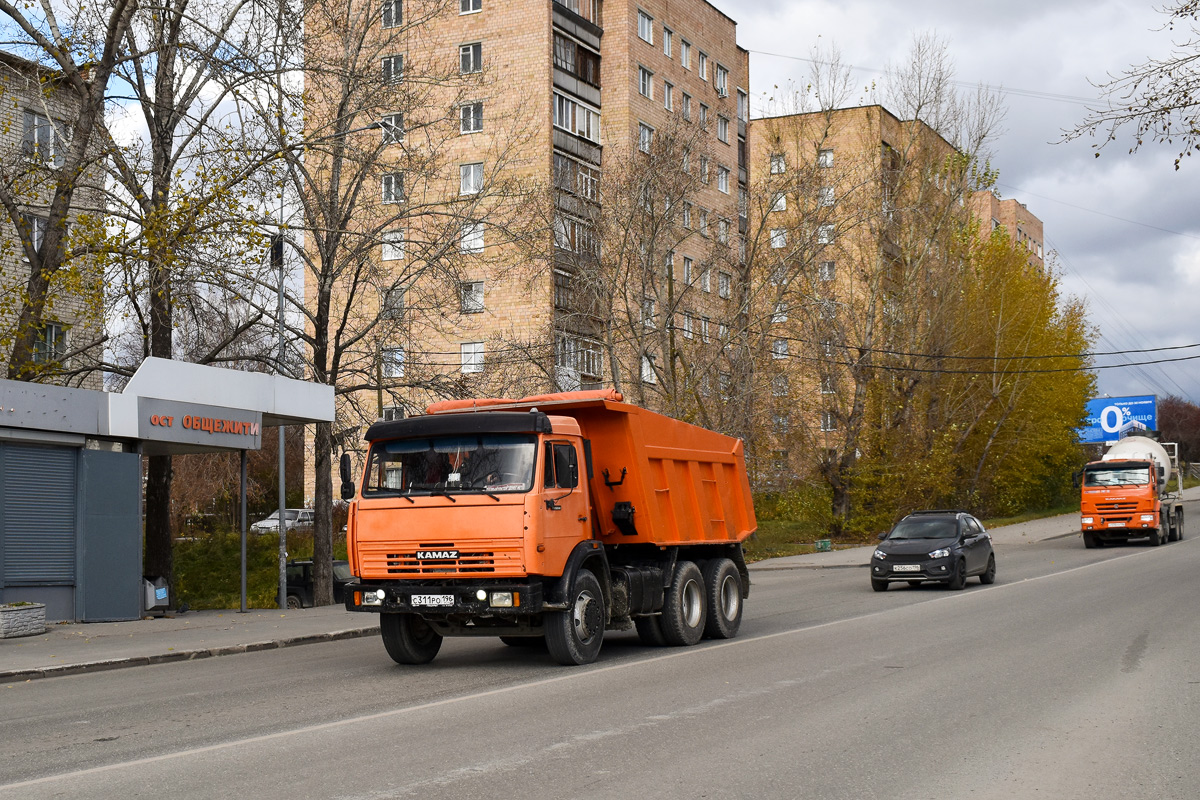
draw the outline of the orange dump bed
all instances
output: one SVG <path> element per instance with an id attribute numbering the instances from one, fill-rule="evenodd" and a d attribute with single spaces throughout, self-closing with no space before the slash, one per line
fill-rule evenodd
<path id="1" fill-rule="evenodd" d="M 730 437 L 622 402 L 622 395 L 611 390 L 598 392 L 577 392 L 509 400 L 501 399 L 454 401 L 432 405 L 428 413 L 443 414 L 470 413 L 474 410 L 528 410 L 533 407 L 551 417 L 564 416 L 577 419 L 584 437 L 590 440 L 593 470 L 589 485 L 598 537 L 610 545 L 645 543 L 661 545 L 741 543 L 757 529 L 741 440 Z"/>

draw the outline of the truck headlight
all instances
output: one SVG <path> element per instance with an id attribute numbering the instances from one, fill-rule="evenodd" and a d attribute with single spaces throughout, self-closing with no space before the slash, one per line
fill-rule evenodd
<path id="1" fill-rule="evenodd" d="M 386 594 L 384 590 L 381 589 L 377 590 L 367 590 L 362 592 L 361 604 L 365 606 L 368 605 L 374 606 L 382 604 Z"/>
<path id="2" fill-rule="evenodd" d="M 1139 519 L 1143 522 L 1151 522 L 1154 518 L 1154 514 L 1142 514 Z"/>
<path id="3" fill-rule="evenodd" d="M 493 607 L 509 608 L 513 607 L 513 593 L 506 591 L 494 591 L 490 593 L 489 604 Z"/>
<path id="4" fill-rule="evenodd" d="M 874 559 L 885 560 L 886 558 L 886 553 L 880 549 L 876 549 L 873 554 Z"/>
<path id="5" fill-rule="evenodd" d="M 1088 525 L 1093 524 L 1093 517 L 1089 516 L 1085 516 L 1081 518 L 1081 523 Z"/>
<path id="6" fill-rule="evenodd" d="M 950 556 L 950 550 L 946 548 L 942 548 L 929 553 L 929 557 L 934 559 L 939 558 L 944 558 Z"/>

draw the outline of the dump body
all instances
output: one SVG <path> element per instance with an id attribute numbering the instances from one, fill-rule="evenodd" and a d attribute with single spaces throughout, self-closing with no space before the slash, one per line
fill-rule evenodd
<path id="1" fill-rule="evenodd" d="M 741 441 L 628 404 L 616 392 L 580 392 L 523 398 L 453 401 L 434 404 L 424 416 L 373 424 L 365 436 L 371 445 L 359 489 L 352 486 L 348 458 L 343 458 L 344 496 L 352 497 L 346 542 L 355 583 L 346 589 L 348 610 L 381 612 L 385 643 L 396 660 L 412 664 L 414 633 L 387 633 L 389 625 L 446 635 L 545 636 L 553 655 L 565 664 L 593 659 L 604 628 L 637 628 L 649 640 L 694 644 L 698 627 L 723 638 L 736 633 L 749 582 L 740 544 L 757 528 Z M 699 610 L 723 597 L 712 621 Z M 667 621 L 663 636 L 654 628 L 660 615 Z"/>
<path id="2" fill-rule="evenodd" d="M 1170 490 L 1170 477 L 1179 475 L 1175 456 L 1176 444 L 1170 443 L 1164 445 L 1145 436 L 1131 435 L 1112 446 L 1100 460 L 1088 463 L 1082 471 L 1080 524 L 1086 547 L 1095 547 L 1108 542 L 1145 538 L 1153 545 L 1183 537 L 1182 486 L 1175 493 Z"/>

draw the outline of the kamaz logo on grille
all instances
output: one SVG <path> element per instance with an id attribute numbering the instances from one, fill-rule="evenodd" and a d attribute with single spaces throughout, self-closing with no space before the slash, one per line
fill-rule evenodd
<path id="1" fill-rule="evenodd" d="M 415 553 L 418 560 L 433 560 L 456 559 L 459 557 L 459 550 L 419 550 Z"/>

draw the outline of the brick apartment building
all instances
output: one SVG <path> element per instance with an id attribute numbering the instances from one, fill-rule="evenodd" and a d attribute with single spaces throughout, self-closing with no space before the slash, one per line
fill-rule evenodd
<path id="1" fill-rule="evenodd" d="M 0 214 L 0 314 L 0 368 L 7 369 L 22 296 L 30 277 L 31 261 L 25 250 L 18 224 L 34 249 L 40 248 L 47 223 L 46 210 L 49 203 L 53 172 L 62 162 L 66 123 L 76 112 L 65 92 L 47 91 L 46 69 L 9 53 L 0 53 L 0 167 L 18 202 L 17 218 Z M 52 288 L 34 354 L 34 363 L 51 368 L 49 380 L 62 371 L 82 366 L 88 343 L 99 341 L 103 326 L 99 302 L 103 279 L 97 266 L 77 261 L 61 272 Z M 97 390 L 102 386 L 98 372 L 80 377 L 63 378 L 73 385 Z M 75 206 L 96 205 L 93 193 L 85 188 L 75 194 Z M 69 221 L 75 224 L 77 213 Z"/>
<path id="2" fill-rule="evenodd" d="M 1024 203 L 1012 198 L 1000 200 L 992 191 L 982 191 L 973 193 L 971 200 L 973 214 L 979 220 L 981 234 L 987 235 L 993 230 L 1002 228 L 1006 230 L 1010 239 L 1028 251 L 1030 263 L 1044 270 L 1044 234 L 1042 221 L 1031 212 Z"/>

